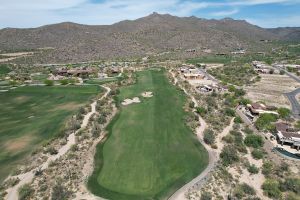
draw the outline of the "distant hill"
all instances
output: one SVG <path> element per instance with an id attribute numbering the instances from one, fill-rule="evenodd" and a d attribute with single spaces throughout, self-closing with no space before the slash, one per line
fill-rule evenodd
<path id="1" fill-rule="evenodd" d="M 282 28 L 278 28 L 268 29 L 270 32 L 275 34 L 278 35 L 281 40 L 288 41 L 300 41 L 300 27 L 286 27 Z"/>
<path id="2" fill-rule="evenodd" d="M 260 40 L 277 40 L 283 38 L 289 38 L 294 33 L 282 34 L 284 31 L 267 30 L 251 24 L 242 20 L 235 20 L 228 18 L 220 20 L 210 20 L 193 17 L 177 17 L 166 14 L 164 15 L 154 13 L 150 15 L 133 21 L 126 20 L 112 25 L 100 25 L 94 26 L 77 24 L 69 22 L 44 26 L 36 28 L 25 29 L 7 28 L 0 30 L 0 50 L 19 49 L 31 49 L 52 47 L 56 49 L 39 57 L 39 62 L 58 62 L 81 61 L 96 59 L 123 57 L 140 56 L 168 51 L 176 51 L 183 55 L 186 49 L 197 49 L 197 54 L 203 51 L 199 49 L 208 48 L 215 52 L 222 52 L 231 51 L 237 48 L 253 48 L 257 47 L 261 48 L 264 44 Z"/>

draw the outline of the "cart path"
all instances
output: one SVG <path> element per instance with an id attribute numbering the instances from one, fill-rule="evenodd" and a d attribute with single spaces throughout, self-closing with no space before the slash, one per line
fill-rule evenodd
<path id="1" fill-rule="evenodd" d="M 219 155 L 224 145 L 223 145 L 221 141 L 222 137 L 223 137 L 229 133 L 233 126 L 234 122 L 234 118 L 232 119 L 231 120 L 230 124 L 223 130 L 221 134 L 218 135 L 216 139 L 216 143 L 218 144 L 218 149 L 216 150 L 213 149 L 203 141 L 203 133 L 207 126 L 206 122 L 202 119 L 202 117 L 198 115 L 199 119 L 199 125 L 196 129 L 196 134 L 199 141 L 205 148 L 207 150 L 209 157 L 209 161 L 208 165 L 205 170 L 201 172 L 198 176 L 186 184 L 176 191 L 173 195 L 168 198 L 168 200 L 183 200 L 187 199 L 185 195 L 191 190 L 194 189 L 200 188 L 208 179 L 215 167 L 216 167 L 219 160 Z M 188 97 L 189 96 L 194 103 L 195 107 L 198 107 L 199 105 L 197 101 L 193 95 L 189 93 L 186 89 L 180 86 L 179 86 L 185 93 Z M 178 84 L 178 80 L 172 70 L 169 70 L 174 80 L 174 85 Z"/>
<path id="2" fill-rule="evenodd" d="M 6 200 L 18 200 L 18 190 L 24 185 L 28 183 L 31 183 L 34 177 L 35 172 L 40 169 L 44 170 L 48 168 L 49 164 L 62 156 L 67 153 L 70 148 L 76 143 L 75 137 L 76 133 L 83 129 L 87 126 L 92 115 L 96 113 L 96 107 L 97 101 L 95 101 L 90 105 L 91 107 L 91 111 L 85 115 L 81 125 L 81 128 L 76 131 L 68 136 L 67 143 L 58 150 L 58 154 L 49 156 L 49 157 L 46 162 L 45 162 L 41 165 L 39 167 L 35 168 L 28 172 L 19 175 L 7 177 L 10 178 L 19 178 L 20 182 L 16 185 L 6 190 L 7 194 L 5 197 Z M 106 97 L 107 97 L 111 90 L 109 87 L 101 86 L 102 87 L 106 90 L 105 94 L 98 100 L 101 100 Z"/>

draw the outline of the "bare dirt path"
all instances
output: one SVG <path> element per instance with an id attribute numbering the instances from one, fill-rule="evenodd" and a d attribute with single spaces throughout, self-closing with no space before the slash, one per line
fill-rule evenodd
<path id="1" fill-rule="evenodd" d="M 96 107 L 97 101 L 95 101 L 90 105 L 91 107 L 91 112 L 90 112 L 85 115 L 81 125 L 81 128 L 68 136 L 67 143 L 58 150 L 58 154 L 49 157 L 46 162 L 45 162 L 40 166 L 28 172 L 16 176 L 12 176 L 8 178 L 19 178 L 20 182 L 16 185 L 6 190 L 7 194 L 5 197 L 6 200 L 18 200 L 18 190 L 24 185 L 33 181 L 34 175 L 37 170 L 41 169 L 43 170 L 48 168 L 50 162 L 51 162 L 59 158 L 66 153 L 67 153 L 70 148 L 76 143 L 75 138 L 76 133 L 83 129 L 87 126 L 91 116 L 95 113 L 96 113 Z M 103 86 L 102 87 L 106 89 L 106 91 L 104 95 L 100 98 L 100 100 L 104 98 L 110 93 L 111 89 L 107 87 Z"/>
<path id="2" fill-rule="evenodd" d="M 213 149 L 203 141 L 203 133 L 207 126 L 206 122 L 198 115 L 199 119 L 199 125 L 196 129 L 196 134 L 200 143 L 205 147 L 208 152 L 209 157 L 209 161 L 208 165 L 204 171 L 191 181 L 176 191 L 173 195 L 168 198 L 168 200 L 185 200 L 186 198 L 185 194 L 191 190 L 199 188 L 207 181 L 209 176 L 216 166 L 218 161 L 219 161 L 219 155 L 224 145 L 222 144 L 221 140 L 223 136 L 227 135 L 232 128 L 232 127 L 234 123 L 233 119 L 231 120 L 230 125 L 227 126 L 222 132 L 222 133 L 217 136 L 216 140 L 218 147 L 217 151 Z M 194 96 L 188 92 L 184 87 L 178 86 L 185 92 L 187 96 L 189 96 L 194 103 L 195 107 L 198 107 L 199 105 Z M 171 70 L 169 70 L 174 80 L 174 85 L 178 84 L 178 80 L 175 75 Z"/>

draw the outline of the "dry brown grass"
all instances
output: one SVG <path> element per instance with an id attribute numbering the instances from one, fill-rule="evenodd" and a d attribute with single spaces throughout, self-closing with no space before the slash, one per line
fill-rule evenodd
<path id="1" fill-rule="evenodd" d="M 77 109 L 77 108 L 82 106 L 85 104 L 79 104 L 75 102 L 69 102 L 71 103 L 66 103 L 59 105 L 55 106 L 54 108 L 49 110 L 51 112 L 62 110 L 71 111 Z"/>
<path id="2" fill-rule="evenodd" d="M 27 147 L 31 142 L 34 138 L 31 134 L 27 134 L 29 135 L 25 135 L 19 138 L 12 139 L 5 142 L 4 147 L 5 150 L 9 152 L 12 152 L 19 151 Z"/>
<path id="3" fill-rule="evenodd" d="M 288 100 L 284 95 L 284 93 L 287 93 L 292 91 L 299 87 L 300 87 L 300 83 L 297 82 L 291 78 L 285 75 L 276 75 L 262 74 L 261 77 L 261 81 L 257 82 L 253 86 L 249 87 L 246 88 L 247 93 L 246 97 L 250 99 L 255 102 L 258 101 L 262 101 L 266 103 L 267 105 L 271 105 L 281 107 L 285 107 L 290 108 L 290 104 Z"/>

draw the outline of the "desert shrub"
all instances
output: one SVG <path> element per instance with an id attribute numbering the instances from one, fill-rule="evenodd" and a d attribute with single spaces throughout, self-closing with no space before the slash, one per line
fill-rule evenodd
<path id="1" fill-rule="evenodd" d="M 259 170 L 256 166 L 252 164 L 253 165 L 249 165 L 247 168 L 247 170 L 250 171 L 248 172 L 252 174 L 256 174 L 260 171 Z"/>
<path id="2" fill-rule="evenodd" d="M 253 134 L 253 130 L 249 129 L 251 128 L 245 127 L 247 128 L 243 129 L 243 132 L 246 134 Z"/>
<path id="3" fill-rule="evenodd" d="M 251 104 L 251 100 L 243 98 L 239 100 L 239 102 L 241 105 L 245 105 L 246 107 L 247 104 Z"/>
<path id="4" fill-rule="evenodd" d="M 237 89 L 234 91 L 234 94 L 236 97 L 240 97 L 245 95 L 247 93 L 242 89 Z"/>
<path id="5" fill-rule="evenodd" d="M 262 169 L 262 173 L 267 176 L 269 176 L 272 172 L 274 168 L 274 167 L 273 163 L 269 161 L 265 161 L 263 164 Z"/>
<path id="6" fill-rule="evenodd" d="M 198 107 L 197 106 L 196 111 L 199 115 L 203 117 L 207 112 L 207 110 L 203 107 Z"/>
<path id="7" fill-rule="evenodd" d="M 202 193 L 201 196 L 200 200 L 212 200 L 212 194 L 208 192 L 207 193 L 206 191 Z"/>
<path id="8" fill-rule="evenodd" d="M 243 142 L 243 137 L 241 132 L 237 131 L 230 131 L 230 135 L 233 135 L 234 136 L 234 140 L 233 141 L 237 150 L 240 152 L 245 153 L 247 153 L 247 150 Z"/>
<path id="9" fill-rule="evenodd" d="M 101 124 L 105 124 L 106 122 L 107 121 L 105 116 L 104 115 L 100 115 L 98 119 L 98 123 Z"/>
<path id="10" fill-rule="evenodd" d="M 300 199 L 299 195 L 295 194 L 296 193 L 289 192 L 286 197 L 286 200 L 300 200 Z"/>
<path id="11" fill-rule="evenodd" d="M 71 197 L 71 192 L 67 190 L 64 186 L 59 183 L 57 184 L 53 187 L 52 192 L 51 199 L 54 200 L 65 200 L 69 199 L 70 195 Z"/>
<path id="12" fill-rule="evenodd" d="M 12 187 L 16 185 L 20 182 L 20 179 L 18 178 L 12 178 L 8 179 L 5 183 L 5 185 L 9 185 L 7 186 Z"/>
<path id="13" fill-rule="evenodd" d="M 82 115 L 86 113 L 86 112 L 85 108 L 82 107 L 79 109 L 79 113 Z"/>
<path id="14" fill-rule="evenodd" d="M 244 184 L 240 184 L 242 185 L 240 186 L 242 190 L 245 194 L 251 195 L 255 195 L 256 193 L 254 189 L 249 185 L 245 183 L 242 183 Z"/>
<path id="15" fill-rule="evenodd" d="M 300 120 L 298 120 L 295 125 L 295 128 L 300 129 Z"/>
<path id="16" fill-rule="evenodd" d="M 214 143 L 215 141 L 215 136 L 214 132 L 210 129 L 206 129 L 204 132 L 204 141 L 205 143 L 210 145 Z"/>
<path id="17" fill-rule="evenodd" d="M 251 153 L 252 157 L 257 160 L 262 159 L 264 155 L 264 152 L 262 150 L 258 149 L 254 149 Z"/>
<path id="18" fill-rule="evenodd" d="M 34 175 L 37 176 L 41 176 L 43 174 L 43 170 L 40 168 L 38 168 L 38 169 L 34 171 Z"/>
<path id="19" fill-rule="evenodd" d="M 263 190 L 265 195 L 272 198 L 276 198 L 276 199 L 280 198 L 281 194 L 281 191 L 279 189 L 279 184 L 277 180 L 273 179 L 268 179 L 263 183 L 262 188 Z"/>
<path id="20" fill-rule="evenodd" d="M 220 155 L 221 159 L 222 159 L 222 163 L 226 166 L 227 166 L 234 163 L 235 161 L 236 163 L 239 159 L 237 151 L 235 147 L 233 146 L 225 146 L 222 151 Z"/>
<path id="21" fill-rule="evenodd" d="M 50 80 L 45 80 L 44 83 L 46 86 L 53 86 L 54 85 L 54 81 Z"/>
<path id="22" fill-rule="evenodd" d="M 233 136 L 229 134 L 225 136 L 221 139 L 228 143 L 233 143 L 234 141 L 234 136 Z"/>
<path id="23" fill-rule="evenodd" d="M 225 100 L 224 101 L 224 105 L 231 107 L 234 107 L 236 104 L 236 99 L 234 97 L 230 96 L 226 96 Z"/>
<path id="24" fill-rule="evenodd" d="M 26 200 L 31 199 L 32 194 L 33 196 L 34 191 L 29 184 L 26 184 L 24 185 L 20 188 L 18 192 L 19 192 L 19 200 Z"/>
<path id="25" fill-rule="evenodd" d="M 58 151 L 53 147 L 52 146 L 48 147 L 45 151 L 45 153 L 49 153 L 50 155 L 54 155 L 58 153 Z"/>
<path id="26" fill-rule="evenodd" d="M 279 167 L 279 171 L 282 172 L 288 172 L 289 170 L 289 166 L 286 162 L 282 162 L 280 166 Z"/>
<path id="27" fill-rule="evenodd" d="M 246 146 L 255 148 L 262 147 L 264 143 L 263 139 L 260 135 L 250 134 L 248 135 L 247 135 L 244 141 L 244 142 Z"/>
<path id="28" fill-rule="evenodd" d="M 288 117 L 290 117 L 288 116 L 292 113 L 291 112 L 288 108 L 278 108 L 277 112 L 279 113 L 279 117 L 282 119 L 286 119 Z"/>
<path id="29" fill-rule="evenodd" d="M 62 79 L 64 80 L 60 80 L 61 85 L 66 85 L 70 82 L 66 79 Z"/>
<path id="30" fill-rule="evenodd" d="M 95 126 L 94 125 L 91 132 L 93 137 L 96 138 L 100 136 L 101 129 L 99 127 Z"/>
<path id="31" fill-rule="evenodd" d="M 14 80 L 10 80 L 9 83 L 9 85 L 14 86 L 18 85 L 18 82 Z"/>
<path id="32" fill-rule="evenodd" d="M 247 195 L 255 195 L 256 193 L 254 189 L 252 187 L 245 183 L 241 184 L 234 188 L 236 189 L 234 190 L 233 194 L 236 198 L 241 199 Z"/>
<path id="33" fill-rule="evenodd" d="M 75 144 L 71 146 L 70 150 L 73 152 L 77 151 L 78 149 L 78 145 Z"/>
<path id="34" fill-rule="evenodd" d="M 241 118 L 242 117 L 237 116 L 236 118 L 235 116 L 234 122 L 239 124 L 243 122 Z"/>
<path id="35" fill-rule="evenodd" d="M 46 184 L 43 184 L 39 185 L 39 190 L 40 192 L 44 192 L 48 189 L 48 185 Z"/>
<path id="36" fill-rule="evenodd" d="M 192 101 L 189 102 L 189 107 L 192 108 L 194 108 L 195 107 L 195 103 Z"/>
<path id="37" fill-rule="evenodd" d="M 235 115 L 235 111 L 234 110 L 230 108 L 226 108 L 225 111 L 225 115 L 232 117 L 236 116 Z"/>
<path id="38" fill-rule="evenodd" d="M 299 195 L 300 195 L 300 178 L 288 178 L 285 181 L 281 182 L 280 183 L 280 190 L 283 191 L 291 191 Z"/>
<path id="39" fill-rule="evenodd" d="M 68 79 L 69 84 L 74 85 L 76 82 L 76 80 L 72 78 L 70 79 Z"/>

